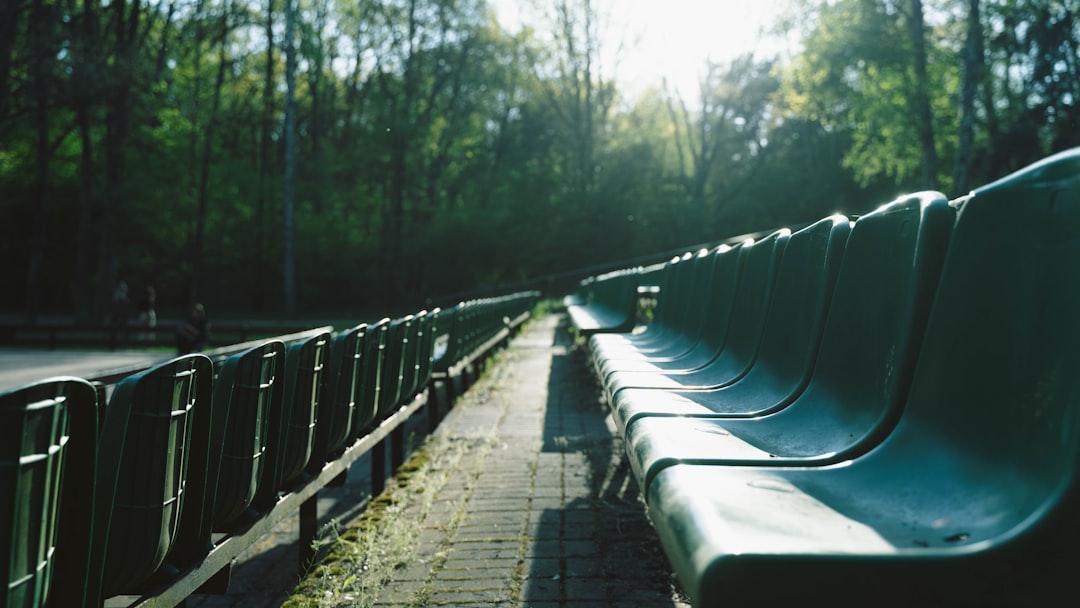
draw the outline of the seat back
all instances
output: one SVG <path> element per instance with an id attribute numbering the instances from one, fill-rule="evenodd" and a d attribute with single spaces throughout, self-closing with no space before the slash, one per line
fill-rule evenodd
<path id="1" fill-rule="evenodd" d="M 326 461 L 341 449 L 350 435 L 357 405 L 366 338 L 367 324 L 360 324 L 335 334 L 329 347 L 323 379 L 323 385 L 311 456 L 307 469 L 312 475 L 321 470 Z"/>
<path id="2" fill-rule="evenodd" d="M 810 380 L 799 400 L 800 407 L 780 412 L 787 417 L 798 415 L 812 431 L 818 450 L 863 450 L 884 438 L 892 429 L 902 409 L 925 328 L 926 318 L 940 278 L 941 267 L 955 219 L 955 211 L 940 193 L 926 192 L 899 199 L 858 218 L 851 230 L 822 331 L 821 342 Z"/>
<path id="3" fill-rule="evenodd" d="M 188 478 L 196 409 L 210 404 L 213 369 L 210 359 L 199 353 L 176 358 L 121 380 L 112 393 L 100 437 L 95 503 L 95 531 L 105 534 L 104 559 L 101 569 L 102 590 L 105 598 L 129 591 L 143 583 L 162 566 L 177 536 Z"/>
<path id="4" fill-rule="evenodd" d="M 270 425 L 271 441 L 268 447 L 275 474 L 274 486 L 278 489 L 284 489 L 300 478 L 311 456 L 316 426 L 320 413 L 320 404 L 327 349 L 331 341 L 331 336 L 328 331 L 293 343 L 287 347 L 286 356 L 283 412 L 279 419 L 271 418 Z"/>
<path id="5" fill-rule="evenodd" d="M 388 326 L 385 353 L 381 373 L 379 399 L 377 414 L 374 423 L 379 424 L 393 411 L 400 406 L 400 400 L 405 362 L 408 349 L 408 340 L 413 318 L 411 314 L 391 320 Z"/>
<path id="6" fill-rule="evenodd" d="M 460 303 L 442 311 L 441 315 L 439 331 L 441 335 L 445 335 L 443 346 L 437 357 L 433 360 L 432 371 L 439 374 L 446 374 L 455 363 L 460 359 L 461 347 L 461 330 L 462 326 L 461 313 L 462 304 Z"/>
<path id="7" fill-rule="evenodd" d="M 390 318 L 384 318 L 371 324 L 367 332 L 359 390 L 358 405 L 354 413 L 353 430 L 351 434 L 350 445 L 362 433 L 366 432 L 376 418 L 381 394 L 381 377 L 384 364 L 388 330 L 390 322 Z"/>
<path id="8" fill-rule="evenodd" d="M 58 530 L 61 524 L 60 509 L 62 496 L 61 481 L 71 464 L 70 448 L 72 423 L 76 410 L 86 415 L 92 422 L 96 420 L 96 391 L 90 383 L 76 378 L 52 378 L 0 393 L 0 572 L 4 573 L 6 583 L 0 593 L 0 605 L 16 607 L 41 607 L 50 595 L 57 552 Z M 82 585 L 85 581 L 85 571 L 81 578 L 76 570 L 68 583 Z"/>
<path id="9" fill-rule="evenodd" d="M 585 334 L 599 332 L 627 332 L 633 329 L 637 316 L 639 267 L 631 267 L 611 271 L 582 280 L 578 288 L 579 303 L 568 308 L 573 318 L 575 305 L 585 311 L 594 325 L 577 328 Z"/>
<path id="10" fill-rule="evenodd" d="M 784 407 L 801 392 L 809 380 L 831 297 L 851 228 L 852 222 L 844 216 L 834 215 L 823 219 L 792 234 L 779 267 L 773 296 L 769 305 L 755 363 L 740 382 L 769 384 L 772 394 L 787 393 L 788 398 L 759 409 L 752 409 L 747 413 L 757 416 Z"/>
<path id="11" fill-rule="evenodd" d="M 686 287 L 688 264 L 685 264 L 694 256 L 690 251 L 670 259 L 656 275 L 657 298 L 653 317 L 642 336 L 646 341 L 654 339 L 653 335 L 661 339 L 673 326 L 677 327 L 687 305 L 687 300 L 680 296 Z"/>
<path id="12" fill-rule="evenodd" d="M 722 253 L 729 250 L 729 246 L 724 245 L 717 248 L 699 250 L 690 262 L 690 284 L 685 291 L 685 296 L 691 299 L 685 311 L 683 319 L 678 328 L 688 345 L 692 345 L 701 334 L 702 329 L 708 317 L 709 311 L 700 304 L 707 299 L 715 278 L 714 269 Z"/>
<path id="13" fill-rule="evenodd" d="M 405 351 L 403 355 L 402 382 L 398 400 L 403 404 L 409 402 L 417 391 L 419 380 L 419 372 L 421 348 L 427 321 L 428 313 L 425 309 L 414 314 L 405 341 Z"/>
<path id="14" fill-rule="evenodd" d="M 435 343 L 440 330 L 439 324 L 442 317 L 442 309 L 435 308 L 426 315 L 423 334 L 423 342 L 420 347 L 420 352 L 418 360 L 418 366 L 417 393 L 430 385 L 434 364 Z"/>
<path id="15" fill-rule="evenodd" d="M 221 431 L 222 456 L 217 484 L 213 523 L 215 529 L 225 529 L 239 518 L 252 505 L 267 467 L 265 455 L 270 436 L 269 423 L 274 411 L 280 409 L 281 395 L 284 376 L 285 344 L 280 341 L 271 340 L 229 357 L 224 362 L 215 384 L 214 397 L 215 405 L 223 405 L 227 412 L 226 423 Z"/>
<path id="16" fill-rule="evenodd" d="M 757 241 L 745 243 L 737 250 L 741 259 L 726 330 L 722 342 L 707 367 L 709 378 L 725 385 L 736 380 L 746 373 L 755 358 L 778 267 L 790 237 L 790 230 L 785 228 L 774 232 Z"/>
<path id="17" fill-rule="evenodd" d="M 674 362 L 678 367 L 683 362 L 688 366 L 696 366 L 712 359 L 723 347 L 730 318 L 740 269 L 741 245 L 734 246 L 722 245 L 712 252 L 706 289 L 701 290 L 699 302 L 695 308 L 701 315 L 698 337 L 691 350 Z"/>
<path id="18" fill-rule="evenodd" d="M 1045 529 L 1047 543 L 1063 542 L 1070 557 L 1080 536 L 1075 516 L 1080 504 L 1080 249 L 1080 148 L 1048 158 L 1025 170 L 977 190 L 960 203 L 960 209 L 903 421 L 895 433 L 915 434 L 952 447 L 985 466 L 996 482 L 1012 484 L 1009 493 L 1000 497 L 1001 512 L 1021 517 L 1041 510 L 1040 503 L 1057 504 L 1059 519 Z"/>

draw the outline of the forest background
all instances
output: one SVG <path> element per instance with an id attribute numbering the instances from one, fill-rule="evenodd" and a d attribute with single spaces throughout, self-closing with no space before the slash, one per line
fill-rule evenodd
<path id="1" fill-rule="evenodd" d="M 83 322 L 104 320 L 116 282 L 156 287 L 158 309 L 177 316 L 194 300 L 216 313 L 277 316 L 345 313 L 394 307 L 649 255 L 745 233 L 812 221 L 834 212 L 862 214 L 904 192 L 934 188 L 954 197 L 1055 151 L 1080 144 L 1080 0 L 792 0 L 766 34 L 788 41 L 782 51 L 704 62 L 699 90 L 692 94 L 660 84 L 631 94 L 621 89 L 603 54 L 615 45 L 596 0 L 538 0 L 530 13 L 537 21 L 513 31 L 500 26 L 486 0 L 1 0 L 0 7 L 0 309 L 32 321 L 46 314 L 72 315 Z"/>

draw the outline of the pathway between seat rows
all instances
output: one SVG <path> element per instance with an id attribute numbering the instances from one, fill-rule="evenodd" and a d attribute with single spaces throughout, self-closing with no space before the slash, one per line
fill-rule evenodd
<path id="1" fill-rule="evenodd" d="M 390 493 L 392 508 L 374 524 L 359 527 L 361 538 L 384 539 L 373 545 L 356 544 L 356 556 L 324 565 L 338 579 L 319 601 L 319 606 L 359 606 L 400 607 L 447 605 L 470 606 L 589 606 L 686 607 L 650 522 L 597 388 L 586 365 L 583 347 L 574 345 L 562 314 L 553 314 L 529 324 L 449 412 L 425 447 L 426 459 L 409 479 Z"/>

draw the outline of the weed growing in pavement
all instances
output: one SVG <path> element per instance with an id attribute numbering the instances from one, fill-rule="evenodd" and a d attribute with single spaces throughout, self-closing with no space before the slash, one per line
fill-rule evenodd
<path id="1" fill-rule="evenodd" d="M 467 442 L 431 437 L 399 469 L 385 491 L 373 499 L 357 520 L 340 532 L 325 556 L 302 579 L 291 597 L 281 608 L 326 608 L 338 606 L 365 607 L 373 604 L 382 588 L 391 578 L 395 570 L 409 563 L 422 524 L 438 493 L 430 490 L 441 487 L 447 480 L 468 448 Z"/>

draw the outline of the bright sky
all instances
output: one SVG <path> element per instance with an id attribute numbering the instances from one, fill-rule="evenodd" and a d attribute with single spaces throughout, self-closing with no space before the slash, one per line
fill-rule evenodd
<path id="1" fill-rule="evenodd" d="M 659 86 L 663 78 L 686 97 L 693 98 L 698 93 L 698 79 L 704 68 L 706 58 L 724 62 L 751 50 L 762 56 L 774 54 L 778 46 L 761 44 L 760 29 L 772 25 L 777 12 L 787 4 L 787 0 L 596 0 L 602 17 L 606 15 L 609 22 L 603 36 L 607 52 L 612 54 L 621 41 L 624 46 L 618 61 L 616 77 L 631 96 L 650 85 Z M 489 0 L 504 27 L 512 31 L 517 29 L 520 19 L 528 18 L 529 9 L 519 9 L 527 0 Z M 551 4 L 551 0 L 539 0 L 540 5 Z"/>

